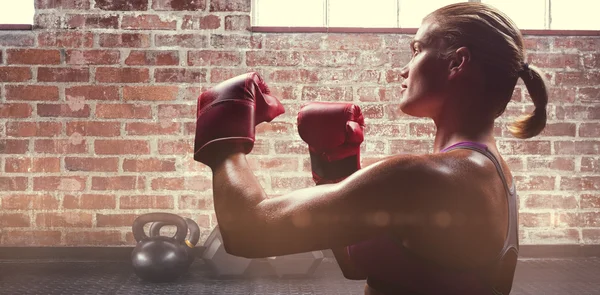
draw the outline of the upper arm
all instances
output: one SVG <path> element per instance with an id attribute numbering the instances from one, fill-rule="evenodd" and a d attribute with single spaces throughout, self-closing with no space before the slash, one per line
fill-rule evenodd
<path id="1" fill-rule="evenodd" d="M 419 211 L 420 205 L 427 199 L 433 198 L 446 188 L 444 183 L 449 183 L 443 169 L 437 169 L 429 156 L 402 156 L 390 158 L 361 169 L 339 183 L 323 185 L 297 190 L 281 196 L 263 200 L 257 206 L 252 219 L 248 224 L 231 233 L 232 241 L 236 236 L 238 248 L 230 248 L 236 255 L 250 257 L 259 257 L 276 256 L 317 250 L 343 247 L 374 236 L 390 230 L 401 231 L 407 225 L 401 221 Z"/>

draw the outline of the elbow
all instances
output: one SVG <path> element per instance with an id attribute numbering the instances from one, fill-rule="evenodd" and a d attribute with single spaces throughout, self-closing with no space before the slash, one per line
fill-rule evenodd
<path id="1" fill-rule="evenodd" d="M 224 250 L 229 254 L 232 255 L 251 259 L 269 257 L 263 254 L 260 247 L 263 245 L 261 238 L 255 234 L 259 231 L 253 230 L 237 230 L 221 228 L 221 233 Z"/>

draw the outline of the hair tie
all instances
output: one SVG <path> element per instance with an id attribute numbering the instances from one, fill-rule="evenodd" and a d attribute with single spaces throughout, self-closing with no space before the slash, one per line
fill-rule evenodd
<path id="1" fill-rule="evenodd" d="M 526 61 L 524 64 L 523 62 L 522 71 L 529 71 L 529 65 Z"/>

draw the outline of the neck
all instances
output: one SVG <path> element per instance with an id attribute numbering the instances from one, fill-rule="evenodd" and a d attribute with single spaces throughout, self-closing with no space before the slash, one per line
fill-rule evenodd
<path id="1" fill-rule="evenodd" d="M 434 152 L 436 153 L 449 146 L 462 141 L 469 141 L 478 142 L 490 146 L 495 145 L 494 135 L 494 118 L 484 113 L 473 112 L 473 109 L 481 109 L 474 106 L 459 106 L 455 108 L 447 108 L 438 116 L 433 119 L 436 126 L 436 132 L 434 144 Z"/>

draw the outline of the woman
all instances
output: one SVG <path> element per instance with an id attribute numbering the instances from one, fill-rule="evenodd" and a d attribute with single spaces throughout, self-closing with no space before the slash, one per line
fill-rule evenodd
<path id="1" fill-rule="evenodd" d="M 218 121 L 217 116 L 202 115 L 207 105 L 230 94 L 226 88 L 217 88 L 199 100 L 199 118 L 197 139 L 196 159 L 210 166 L 213 172 L 215 208 L 227 251 L 235 255 L 250 257 L 265 257 L 333 248 L 343 273 L 350 279 L 368 279 L 364 294 L 508 294 L 511 289 L 518 252 L 516 197 L 510 169 L 499 153 L 493 135 L 494 121 L 506 108 L 518 79 L 522 79 L 535 105 L 533 113 L 512 125 L 510 130 L 517 138 L 530 138 L 539 134 L 546 125 L 547 92 L 541 73 L 525 63 L 522 37 L 512 20 L 497 10 L 481 3 L 457 3 L 438 9 L 424 19 L 411 45 L 412 59 L 402 70 L 403 83 L 401 111 L 412 116 L 431 118 L 437 127 L 433 153 L 424 155 L 395 155 L 358 171 L 341 181 L 294 191 L 279 197 L 269 199 L 246 162 L 245 155 L 252 148 L 240 143 L 239 137 L 231 136 L 197 142 L 209 132 L 208 121 Z M 270 120 L 282 112 L 280 105 L 270 97 L 264 81 L 256 79 L 257 91 L 245 89 L 243 95 L 256 96 L 256 124 Z M 299 226 L 297 217 L 306 215 L 315 217 Z M 237 108 L 230 105 L 223 108 L 231 114 Z M 353 216 L 334 220 L 322 216 Z M 366 222 L 378 218 L 383 217 L 384 222 Z"/>

